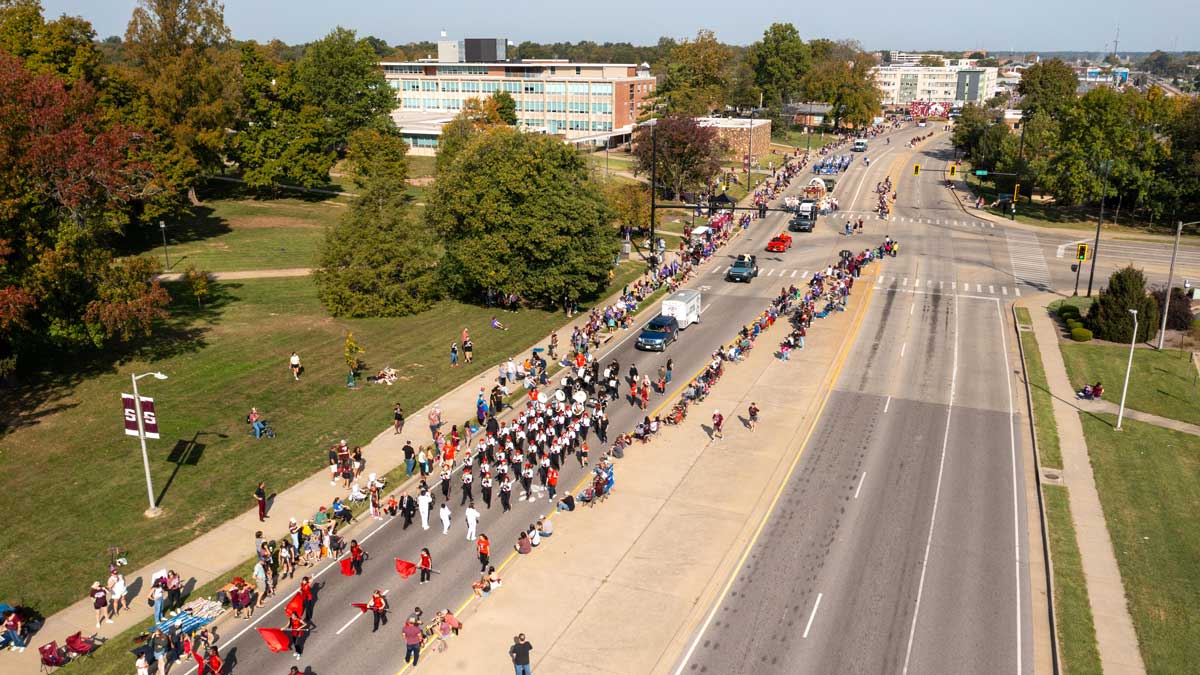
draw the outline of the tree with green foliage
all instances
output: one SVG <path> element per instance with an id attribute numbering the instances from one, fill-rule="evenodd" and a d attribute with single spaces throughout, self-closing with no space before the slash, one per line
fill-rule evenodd
<path id="1" fill-rule="evenodd" d="M 990 126 L 983 132 L 972 154 L 973 165 L 977 168 L 995 172 L 999 163 L 1005 155 L 1006 144 L 1013 138 L 1007 125 L 998 123 Z"/>
<path id="2" fill-rule="evenodd" d="M 183 282 L 189 293 L 196 301 L 198 308 L 203 308 L 203 299 L 210 294 L 210 277 L 208 272 L 201 270 L 192 265 L 184 272 L 183 278 Z"/>
<path id="3" fill-rule="evenodd" d="M 972 157 L 983 135 L 988 128 L 997 123 L 995 114 L 982 107 L 972 103 L 968 103 L 963 107 L 961 115 L 955 122 L 951 137 L 953 145 L 964 153 L 968 157 Z"/>
<path id="4" fill-rule="evenodd" d="M 231 38 L 219 0 L 138 0 L 125 35 L 124 50 L 131 67 L 126 71 L 138 89 L 138 99 L 127 112 L 131 122 L 150 130 L 154 141 L 145 146 L 146 156 L 156 169 L 145 214 L 150 221 L 181 206 L 179 199 L 185 193 L 194 205 L 200 203 L 194 190 L 201 180 L 222 170 L 227 129 L 233 125 L 237 101 L 236 78 L 239 54 L 230 48 Z"/>
<path id="5" fill-rule="evenodd" d="M 516 112 L 516 103 L 512 96 L 507 91 L 499 90 L 493 93 L 492 98 L 497 112 L 501 121 L 510 126 L 516 126 L 518 122 L 518 118 Z"/>
<path id="6" fill-rule="evenodd" d="M 1145 342 L 1156 336 L 1160 317 L 1156 301 L 1147 291 L 1145 276 L 1141 270 L 1130 266 L 1115 271 L 1110 278 L 1106 289 L 1102 289 L 1088 310 L 1087 323 L 1097 338 L 1120 343 L 1129 343 L 1133 335 L 1133 318 L 1129 310 L 1136 310 L 1138 327 L 1136 341 Z"/>
<path id="7" fill-rule="evenodd" d="M 436 170 L 439 174 L 452 164 L 459 152 L 484 130 L 493 126 L 505 124 L 500 111 L 500 100 L 493 96 L 484 99 L 472 98 L 465 101 L 462 110 L 448 123 L 443 126 L 439 141 L 438 153 L 436 159 Z"/>
<path id="8" fill-rule="evenodd" d="M 345 215 L 328 231 L 319 253 L 314 278 L 321 302 L 332 315 L 342 317 L 390 317 L 411 315 L 428 309 L 438 297 L 437 274 L 441 250 L 436 237 L 420 220 L 406 193 L 407 166 L 405 160 L 407 146 L 398 134 L 367 128 L 351 134 L 348 144 L 349 163 L 360 191 Z"/>
<path id="9" fill-rule="evenodd" d="M 609 179 L 603 186 L 605 195 L 618 223 L 636 230 L 644 230 L 649 228 L 650 214 L 650 196 L 649 189 L 641 184 Z"/>
<path id="10" fill-rule="evenodd" d="M 0 0 L 0 50 L 22 59 L 25 68 L 33 73 L 57 75 L 69 85 L 81 80 L 99 86 L 101 78 L 101 54 L 95 43 L 96 35 L 90 24 L 81 18 L 64 15 L 54 21 L 45 21 L 40 0 Z"/>
<path id="11" fill-rule="evenodd" d="M 566 299 L 594 298 L 607 286 L 607 274 L 620 247 L 612 222 L 613 216 L 598 185 L 590 180 L 587 165 L 573 149 L 554 137 L 523 133 L 509 126 L 490 127 L 471 141 L 435 183 L 429 212 L 430 221 L 445 240 L 444 275 L 448 284 L 460 297 L 478 301 L 490 291 L 517 295 L 523 302 L 550 307 Z"/>
<path id="12" fill-rule="evenodd" d="M 721 161 L 727 150 L 715 127 L 703 126 L 690 116 L 673 114 L 656 120 L 654 124 L 639 127 L 634 133 L 633 150 L 638 162 L 638 171 L 648 176 L 654 168 L 660 189 L 664 194 L 668 192 L 676 199 L 684 191 L 703 188 L 708 185 L 721 169 Z"/>
<path id="13" fill-rule="evenodd" d="M 748 58 L 741 58 L 735 60 L 730 66 L 727 80 L 728 88 L 724 98 L 728 106 L 742 110 L 758 107 L 762 96 L 762 91 L 755 82 L 755 73 Z"/>
<path id="14" fill-rule="evenodd" d="M 762 91 L 765 104 L 774 108 L 791 101 L 800 93 L 801 79 L 809 65 L 809 52 L 798 31 L 791 23 L 774 23 L 764 32 L 762 40 L 751 46 L 748 61 L 754 72 L 754 83 Z"/>
<path id="15" fill-rule="evenodd" d="M 295 80 L 316 107 L 325 123 L 325 138 L 330 145 L 340 151 L 353 131 L 366 127 L 384 128 L 394 126 L 390 114 L 396 105 L 395 92 L 387 83 L 371 43 L 365 39 L 357 39 L 355 31 L 337 27 L 322 39 L 309 45 L 296 68 Z"/>
<path id="16" fill-rule="evenodd" d="M 353 332 L 348 331 L 343 346 L 343 356 L 344 362 L 348 370 L 347 382 L 347 386 L 353 388 L 355 385 L 355 377 L 361 369 L 363 365 L 360 355 L 366 352 L 357 342 L 354 337 Z"/>
<path id="17" fill-rule="evenodd" d="M 919 60 L 917 65 L 923 67 L 941 67 L 945 65 L 945 61 L 941 56 L 933 54 L 924 54 Z"/>
<path id="18" fill-rule="evenodd" d="M 869 125 L 882 111 L 882 94 L 876 84 L 871 70 L 875 60 L 868 54 L 859 51 L 855 59 L 849 61 L 835 58 L 820 59 L 808 72 L 803 81 L 804 96 L 807 100 L 822 101 L 830 104 L 835 127 L 847 122 L 858 127 Z M 835 48 L 828 53 L 838 53 L 841 49 Z"/>
<path id="19" fill-rule="evenodd" d="M 295 65 L 274 62 L 261 46 L 245 42 L 241 47 L 241 66 L 239 71 L 240 105 L 234 132 L 229 138 L 229 158 L 236 162 L 243 171 L 242 177 L 249 187 L 272 189 L 284 183 L 315 187 L 326 183 L 336 157 L 326 139 L 326 128 L 319 109 L 311 103 L 305 93 L 295 82 Z"/>
<path id="20" fill-rule="evenodd" d="M 703 116 L 725 104 L 724 96 L 728 88 L 727 74 L 732 51 L 727 46 L 719 42 L 712 30 L 698 30 L 695 40 L 681 40 L 669 54 L 666 74 L 657 90 L 657 98 L 669 112 L 694 116 Z"/>
<path id="21" fill-rule="evenodd" d="M 1043 111 L 1056 118 L 1064 111 L 1075 98 L 1078 80 L 1074 70 L 1059 58 L 1037 63 L 1023 71 L 1017 90 L 1021 97 L 1021 108 L 1027 114 Z"/>
<path id="22" fill-rule="evenodd" d="M 1021 183 L 1023 193 L 1032 196 L 1036 188 L 1044 188 L 1047 180 L 1051 175 L 1050 164 L 1058 150 L 1059 138 L 1058 123 L 1047 113 L 1039 111 L 1023 117 L 1021 122 L 1022 128 L 1020 136 L 1006 141 L 1002 157 L 997 161 L 997 172 L 1016 174 L 1015 180 L 1005 181 L 1006 185 L 1013 182 Z"/>

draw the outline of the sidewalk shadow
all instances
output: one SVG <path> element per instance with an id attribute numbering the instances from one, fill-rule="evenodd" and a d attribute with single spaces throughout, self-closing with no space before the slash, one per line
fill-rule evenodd
<path id="1" fill-rule="evenodd" d="M 710 440 L 714 439 L 714 426 L 706 424 L 701 424 L 701 429 L 706 433 Z"/>
<path id="2" fill-rule="evenodd" d="M 750 423 L 748 418 L 738 415 L 737 418 L 744 428 L 750 429 Z"/>
<path id="3" fill-rule="evenodd" d="M 131 605 L 137 600 L 141 592 L 144 581 L 143 577 L 138 577 L 127 584 L 127 598 Z"/>

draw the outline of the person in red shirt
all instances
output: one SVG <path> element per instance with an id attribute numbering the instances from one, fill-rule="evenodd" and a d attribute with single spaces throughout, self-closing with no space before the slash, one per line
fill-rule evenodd
<path id="1" fill-rule="evenodd" d="M 410 617 L 402 630 L 405 640 L 406 648 L 404 660 L 406 664 L 411 660 L 411 665 L 415 667 L 419 661 L 420 651 L 424 637 L 418 620 Z"/>
<path id="2" fill-rule="evenodd" d="M 723 438 L 722 427 L 724 419 L 719 410 L 715 410 L 712 416 L 712 422 L 713 426 L 712 437 L 718 439 Z"/>
<path id="3" fill-rule="evenodd" d="M 299 591 L 302 597 L 304 618 L 304 622 L 311 622 L 312 615 L 315 599 L 312 589 L 310 577 L 306 576 L 302 578 Z"/>
<path id="4" fill-rule="evenodd" d="M 295 658 L 298 660 L 302 658 L 303 647 L 309 625 L 299 617 L 295 615 L 289 615 L 289 636 L 291 640 L 291 645 Z"/>
<path id="5" fill-rule="evenodd" d="M 546 483 L 548 494 L 548 499 L 552 501 L 555 499 L 556 489 L 558 483 L 559 473 L 552 465 L 547 471 Z"/>
<path id="6" fill-rule="evenodd" d="M 351 540 L 350 553 L 352 567 L 356 575 L 362 575 L 362 564 L 366 554 L 364 550 L 361 548 L 356 540 Z"/>
<path id="7" fill-rule="evenodd" d="M 386 626 L 388 606 L 386 599 L 379 590 L 375 590 L 368 604 L 368 608 L 373 612 L 373 628 L 372 632 L 376 632 L 381 623 Z"/>
<path id="8" fill-rule="evenodd" d="M 216 645 L 210 648 L 207 657 L 206 664 L 210 672 L 214 675 L 221 675 L 224 668 L 224 664 L 218 653 Z"/>
<path id="9" fill-rule="evenodd" d="M 481 563 L 481 573 L 486 571 L 489 564 L 490 550 L 490 541 L 485 534 L 480 534 L 476 542 L 478 557 Z"/>
<path id="10" fill-rule="evenodd" d="M 423 584 L 431 579 L 432 567 L 432 560 L 428 548 L 423 548 L 420 554 L 418 566 L 420 573 L 420 583 Z"/>

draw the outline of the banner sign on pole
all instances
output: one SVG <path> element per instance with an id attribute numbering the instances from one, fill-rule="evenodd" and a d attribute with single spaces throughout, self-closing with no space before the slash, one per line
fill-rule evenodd
<path id="1" fill-rule="evenodd" d="M 153 398 L 140 397 L 143 427 L 146 439 L 160 439 Z M 133 395 L 122 393 L 125 434 L 138 437 L 137 413 Z"/>

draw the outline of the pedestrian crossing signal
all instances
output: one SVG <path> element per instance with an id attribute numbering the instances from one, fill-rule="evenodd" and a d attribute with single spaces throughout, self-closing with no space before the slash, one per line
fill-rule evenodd
<path id="1" fill-rule="evenodd" d="M 1077 250 L 1076 259 L 1081 262 L 1087 260 L 1088 252 L 1088 244 L 1077 244 Z"/>
<path id="2" fill-rule="evenodd" d="M 915 176 L 919 176 L 920 171 L 920 167 L 919 163 L 914 165 L 913 174 Z"/>
<path id="3" fill-rule="evenodd" d="M 952 178 L 956 176 L 956 166 L 952 165 L 949 168 L 949 176 Z"/>

